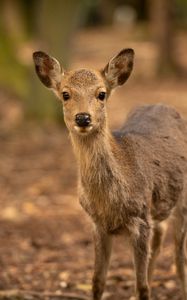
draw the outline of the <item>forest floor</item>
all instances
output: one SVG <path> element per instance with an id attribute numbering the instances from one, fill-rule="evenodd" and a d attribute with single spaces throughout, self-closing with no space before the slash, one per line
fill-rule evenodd
<path id="1" fill-rule="evenodd" d="M 78 203 L 76 187 L 77 173 L 76 164 L 68 134 L 66 129 L 55 125 L 48 125 L 44 126 L 27 124 L 23 127 L 16 129 L 2 126 L 0 133 L 0 208 L 0 299 L 90 299 L 94 255 L 92 237 L 92 224 Z M 120 38 L 122 34 L 118 31 L 114 33 L 104 30 L 93 30 L 79 33 L 74 43 L 74 49 L 72 67 L 89 66 L 100 67 L 104 66 L 108 59 L 125 46 L 135 48 L 137 55 L 134 72 L 125 86 L 119 89 L 112 95 L 108 105 L 110 124 L 112 129 L 117 128 L 124 120 L 129 110 L 135 106 L 140 104 L 161 102 L 173 105 L 182 113 L 187 116 L 187 83 L 178 79 L 162 80 L 154 80 L 153 76 L 155 65 L 155 49 L 151 43 L 137 39 L 133 41 Z M 130 299 L 134 294 L 134 276 L 131 252 L 124 237 L 116 237 L 104 298 L 108 300 L 121 300 Z M 152 286 L 153 300 L 180 300 L 179 282 L 176 276 L 173 255 L 172 233 L 170 232 L 166 239 L 157 263 Z M 187 44 L 178 50 L 182 58 L 187 49 Z M 2 121 L 6 124 L 7 117 Z"/>

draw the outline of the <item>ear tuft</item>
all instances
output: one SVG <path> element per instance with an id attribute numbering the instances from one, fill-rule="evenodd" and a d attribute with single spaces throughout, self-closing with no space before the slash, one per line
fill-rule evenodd
<path id="1" fill-rule="evenodd" d="M 39 78 L 44 85 L 49 88 L 53 88 L 56 89 L 61 80 L 62 72 L 61 67 L 59 63 L 56 59 L 41 51 L 38 51 L 33 53 L 33 58 L 36 72 Z"/>
<path id="2" fill-rule="evenodd" d="M 133 68 L 134 53 L 134 49 L 128 48 L 120 51 L 116 56 L 112 58 L 104 69 L 103 74 L 110 87 L 111 88 L 115 88 L 116 86 L 124 84 L 125 82 L 129 77 Z"/>

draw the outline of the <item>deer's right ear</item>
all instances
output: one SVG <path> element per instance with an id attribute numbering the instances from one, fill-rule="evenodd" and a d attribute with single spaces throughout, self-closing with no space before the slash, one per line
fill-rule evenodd
<path id="1" fill-rule="evenodd" d="M 38 76 L 41 81 L 46 87 L 51 88 L 55 90 L 57 90 L 61 82 L 61 81 L 63 74 L 60 64 L 55 58 L 51 57 L 45 53 L 41 51 L 38 51 L 33 53 L 33 58 L 35 66 L 35 69 Z"/>

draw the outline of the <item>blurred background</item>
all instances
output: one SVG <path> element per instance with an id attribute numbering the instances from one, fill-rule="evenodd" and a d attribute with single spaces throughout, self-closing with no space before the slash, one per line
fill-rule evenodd
<path id="1" fill-rule="evenodd" d="M 32 60 L 32 52 L 42 50 L 57 58 L 66 69 L 88 67 L 100 69 L 105 66 L 109 59 L 123 48 L 132 47 L 135 51 L 135 63 L 133 72 L 127 84 L 114 92 L 108 104 L 111 129 L 115 129 L 122 123 L 130 109 L 140 104 L 161 102 L 173 105 L 187 118 L 187 0 L 29 0 L 0 0 L 0 192 L 0 299 L 15 299 L 18 295 L 22 299 L 43 299 L 47 293 L 48 299 L 70 299 L 72 293 L 76 296 L 72 299 L 82 299 L 90 294 L 93 263 L 93 248 L 91 234 L 92 226 L 79 205 L 76 193 L 76 165 L 67 131 L 64 125 L 61 104 L 56 100 L 54 95 L 41 84 L 36 76 Z M 117 290 L 118 299 L 128 299 L 133 294 L 134 278 L 131 258 L 125 242 L 117 239 L 105 295 L 105 299 L 115 299 Z M 153 286 L 154 299 L 181 299 L 172 258 L 171 236 L 165 242 L 163 253 L 158 263 Z"/>

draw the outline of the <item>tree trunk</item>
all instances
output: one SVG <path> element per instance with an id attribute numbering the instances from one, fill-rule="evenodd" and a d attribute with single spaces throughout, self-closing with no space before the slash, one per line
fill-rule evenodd
<path id="1" fill-rule="evenodd" d="M 102 20 L 103 24 L 106 25 L 111 25 L 113 22 L 113 17 L 115 9 L 116 8 L 118 4 L 118 0 L 101 0 L 100 3 L 100 13 Z"/>
<path id="2" fill-rule="evenodd" d="M 175 41 L 174 18 L 175 20 L 174 11 L 174 0 L 148 0 L 150 20 L 151 29 L 151 33 L 155 42 L 156 42 L 158 49 L 158 59 L 157 66 L 158 76 L 165 75 L 176 74 L 180 72 L 180 68 L 177 62 L 177 57 L 175 52 L 176 48 Z"/>

